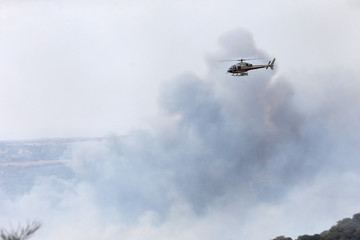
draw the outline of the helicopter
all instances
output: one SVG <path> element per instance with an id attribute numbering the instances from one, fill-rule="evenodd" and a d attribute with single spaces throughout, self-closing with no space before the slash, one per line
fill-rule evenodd
<path id="1" fill-rule="evenodd" d="M 261 58 L 247 58 L 249 59 L 230 60 L 223 60 L 226 61 L 238 61 L 240 62 L 230 67 L 227 71 L 227 73 L 231 73 L 233 77 L 234 76 L 248 76 L 248 71 L 257 69 L 264 68 L 268 69 L 270 67 L 273 71 L 274 67 L 274 63 L 276 59 L 275 57 L 272 61 L 269 61 L 267 65 L 254 65 L 250 63 L 245 62 L 246 60 L 250 60 L 263 59 Z"/>

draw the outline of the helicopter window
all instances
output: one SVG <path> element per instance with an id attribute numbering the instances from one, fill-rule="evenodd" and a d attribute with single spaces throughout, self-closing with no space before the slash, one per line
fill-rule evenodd
<path id="1" fill-rule="evenodd" d="M 241 66 L 238 66 L 238 69 L 241 69 Z"/>

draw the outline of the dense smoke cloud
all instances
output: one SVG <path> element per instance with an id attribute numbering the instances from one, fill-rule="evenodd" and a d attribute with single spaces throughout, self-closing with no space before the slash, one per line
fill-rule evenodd
<path id="1" fill-rule="evenodd" d="M 285 80 L 270 81 L 270 74 L 267 78 L 262 74 L 258 78 L 254 72 L 254 79 L 247 80 L 247 85 L 239 85 L 230 89 L 223 80 L 223 87 L 228 93 L 218 93 L 214 84 L 191 74 L 183 75 L 167 83 L 160 98 L 160 102 L 165 115 L 172 124 L 161 129 L 161 135 L 157 133 L 134 133 L 120 144 L 116 143 L 112 147 L 118 155 L 102 154 L 115 161 L 97 166 L 99 159 L 92 154 L 79 157 L 79 161 L 91 161 L 85 164 L 97 168 L 86 171 L 90 176 L 89 181 L 93 180 L 95 185 L 100 184 L 102 189 L 102 176 L 107 176 L 111 190 L 101 195 L 120 202 L 126 206 L 124 209 L 131 209 L 131 215 L 139 209 L 161 211 L 171 206 L 174 200 L 170 190 L 185 200 L 195 212 L 200 213 L 211 207 L 212 203 L 220 199 L 225 202 L 241 196 L 251 197 L 263 201 L 268 201 L 282 193 L 286 188 L 284 182 L 292 182 L 302 171 L 301 166 L 304 162 L 303 155 L 308 143 L 306 137 L 301 136 L 302 117 L 291 105 L 293 90 Z M 260 55 L 248 33 L 244 31 L 235 33 L 231 38 L 240 39 L 238 48 L 243 47 L 250 55 Z M 224 45 L 225 48 L 235 48 L 235 45 Z M 120 158 L 124 163 L 115 164 Z M 115 171 L 109 176 L 107 174 L 110 170 Z M 245 96 L 235 89 L 241 89 Z M 83 171 L 85 163 L 78 170 Z M 151 183 L 151 188 L 143 183 Z M 95 173 L 100 169 L 105 172 Z M 228 79 L 229 82 L 239 79 Z M 160 202 L 158 196 L 163 196 Z"/>
<path id="2" fill-rule="evenodd" d="M 257 48 L 251 34 L 244 30 L 238 30 L 221 37 L 219 53 L 208 58 L 209 71 L 207 76 L 199 77 L 192 73 L 183 74 L 165 84 L 159 98 L 161 112 L 153 129 L 133 131 L 128 137 L 109 136 L 104 143 L 78 146 L 69 165 L 75 177 L 68 181 L 55 178 L 38 179 L 32 191 L 14 201 L 4 201 L 2 205 L 5 211 L 3 217 L 37 218 L 43 221 L 43 230 L 38 234 L 39 239 L 198 239 L 233 239 L 238 238 L 265 239 L 282 234 L 299 234 L 303 231 L 318 231 L 340 217 L 351 216 L 359 206 L 360 195 L 352 192 L 360 181 L 352 169 L 356 167 L 358 122 L 342 118 L 346 113 L 352 119 L 360 115 L 347 107 L 341 107 L 358 98 L 338 98 L 333 95 L 334 102 L 325 98 L 309 113 L 301 104 L 306 96 L 301 96 L 292 82 L 275 72 L 261 70 L 250 72 L 249 77 L 237 78 L 225 75 L 226 67 L 210 60 L 247 56 L 267 57 L 265 53 Z M 344 94 L 359 91 L 345 87 L 340 89 Z M 331 85 L 323 93 L 336 93 Z M 344 124 L 340 130 L 337 124 Z"/>

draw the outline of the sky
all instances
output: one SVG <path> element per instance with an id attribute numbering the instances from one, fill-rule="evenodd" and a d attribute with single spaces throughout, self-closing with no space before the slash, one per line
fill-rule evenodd
<path id="1" fill-rule="evenodd" d="M 250 31 L 259 48 L 266 52 L 268 58 L 278 57 L 278 72 L 290 77 L 302 93 L 311 89 L 306 77 L 316 72 L 328 73 L 330 68 L 336 68 L 338 74 L 358 72 L 355 67 L 360 58 L 356 53 L 360 35 L 355 23 L 359 20 L 359 6 L 358 1 L 288 1 L 233 1 L 213 2 L 195 1 L 43 1 L 4 1 L 0 3 L 1 30 L 0 107 L 3 113 L 0 122 L 0 139 L 28 139 L 50 137 L 95 137 L 111 134 L 125 135 L 133 129 L 149 127 L 149 122 L 158 115 L 159 109 L 157 101 L 160 86 L 183 72 L 193 72 L 203 77 L 207 72 L 209 56 L 216 54 L 233 59 L 252 56 L 239 56 L 234 48 L 220 54 L 219 41 L 229 32 L 242 28 Z M 229 65 L 217 63 L 216 67 L 225 72 Z"/>
<path id="2" fill-rule="evenodd" d="M 295 238 L 299 235 L 318 233 L 329 228 L 339 220 L 359 212 L 360 195 L 355 191 L 360 188 L 359 167 L 359 121 L 360 71 L 358 67 L 360 34 L 360 1 L 284 1 L 201 1 L 80 1 L 0 1 L 0 136 L 1 140 L 58 137 L 108 136 L 103 144 L 84 144 L 73 149 L 73 156 L 68 166 L 74 173 L 74 178 L 67 180 L 55 178 L 39 178 L 30 191 L 12 200 L 2 195 L 0 223 L 4 226 L 11 220 L 38 219 L 44 224 L 34 239 L 212 239 L 270 239 L 282 234 Z M 225 59 L 238 59 L 244 57 L 265 57 L 264 62 L 276 57 L 276 69 L 251 71 L 248 77 L 238 78 L 225 74 L 231 63 L 218 61 Z"/>

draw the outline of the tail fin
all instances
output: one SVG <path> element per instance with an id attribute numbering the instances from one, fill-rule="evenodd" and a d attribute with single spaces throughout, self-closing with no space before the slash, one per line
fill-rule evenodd
<path id="1" fill-rule="evenodd" d="M 274 67 L 274 63 L 276 59 L 275 57 L 271 62 L 271 64 L 269 61 L 268 67 L 270 67 L 273 71 Z"/>

